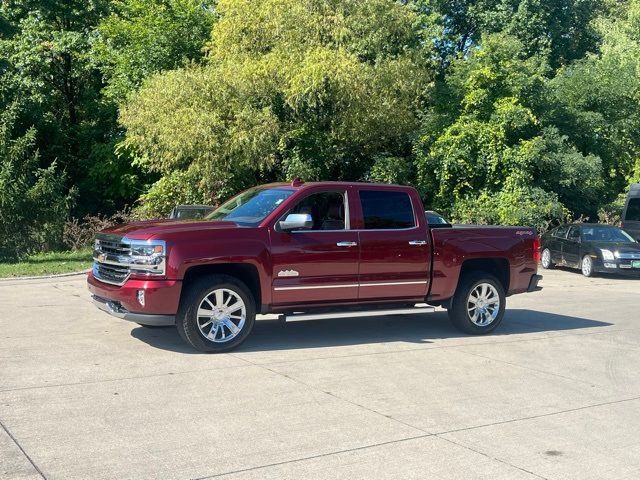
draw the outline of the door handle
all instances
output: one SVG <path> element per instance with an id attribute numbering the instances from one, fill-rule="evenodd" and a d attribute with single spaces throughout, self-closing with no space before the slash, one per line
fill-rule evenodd
<path id="1" fill-rule="evenodd" d="M 428 243 L 424 240 L 414 240 L 412 241 L 408 241 L 409 245 L 416 246 L 425 245 Z"/>
<path id="2" fill-rule="evenodd" d="M 342 242 L 337 242 L 337 244 L 335 244 L 339 247 L 350 247 L 359 245 L 356 243 L 358 242 L 348 241 L 340 241 Z"/>

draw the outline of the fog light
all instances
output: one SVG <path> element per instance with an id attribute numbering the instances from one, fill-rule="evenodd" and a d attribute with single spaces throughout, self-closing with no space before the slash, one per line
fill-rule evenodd
<path id="1" fill-rule="evenodd" d="M 140 305 L 145 306 L 145 295 L 144 290 L 138 290 L 137 293 L 137 299 L 140 304 Z"/>
<path id="2" fill-rule="evenodd" d="M 617 264 L 613 263 L 604 263 L 605 268 L 617 268 Z"/>

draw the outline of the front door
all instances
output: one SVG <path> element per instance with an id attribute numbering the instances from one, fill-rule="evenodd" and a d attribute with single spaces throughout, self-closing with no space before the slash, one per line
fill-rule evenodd
<path id="1" fill-rule="evenodd" d="M 360 252 L 360 288 L 359 299 L 364 300 L 387 300 L 391 301 L 424 299 L 428 291 L 431 247 L 423 211 L 417 216 L 410 195 L 405 191 L 376 189 L 372 190 L 360 189 L 359 194 L 360 204 L 364 223 L 363 228 L 359 230 Z"/>
<path id="2" fill-rule="evenodd" d="M 581 245 L 580 240 L 580 226 L 571 226 L 567 235 L 567 239 L 563 241 L 563 245 L 562 249 L 563 253 L 563 260 L 567 265 L 576 266 L 580 265 L 580 249 Z"/>
<path id="3" fill-rule="evenodd" d="M 271 250 L 273 266 L 272 304 L 280 308 L 289 305 L 334 303 L 338 301 L 358 301 L 358 271 L 359 249 L 357 232 L 350 230 L 349 207 L 347 191 L 314 191 L 303 198 L 289 211 L 283 217 L 291 213 L 311 214 L 314 223 L 311 228 L 292 231 L 283 231 L 276 226 L 272 232 L 271 241 Z"/>

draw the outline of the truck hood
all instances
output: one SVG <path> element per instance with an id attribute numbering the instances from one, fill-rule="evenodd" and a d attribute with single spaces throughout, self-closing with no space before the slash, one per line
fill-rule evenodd
<path id="1" fill-rule="evenodd" d="M 238 224 L 229 221 L 207 220 L 177 220 L 166 219 L 162 220 L 154 220 L 135 222 L 118 225 L 102 230 L 101 233 L 124 236 L 131 239 L 142 240 L 148 240 L 155 237 L 161 238 L 164 235 L 193 231 L 200 231 L 239 228 Z"/>

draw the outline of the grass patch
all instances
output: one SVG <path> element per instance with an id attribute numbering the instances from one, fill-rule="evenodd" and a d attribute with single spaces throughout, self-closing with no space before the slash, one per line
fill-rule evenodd
<path id="1" fill-rule="evenodd" d="M 36 254 L 28 257 L 22 261 L 14 263 L 0 263 L 0 278 L 30 276 L 50 275 L 75 272 L 89 269 L 92 264 L 92 252 L 90 248 L 77 251 L 59 252 L 53 252 Z"/>

